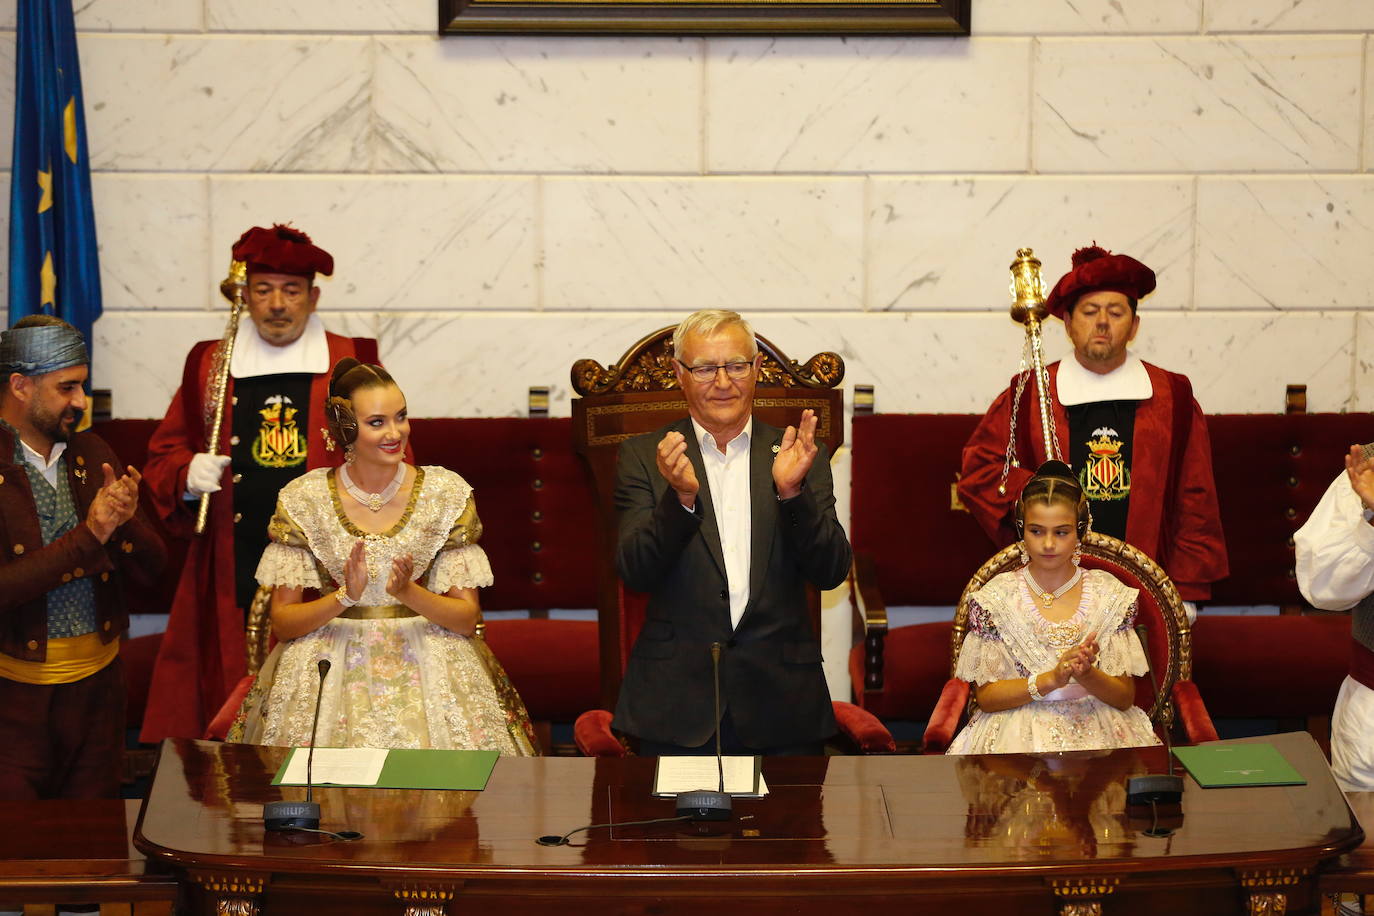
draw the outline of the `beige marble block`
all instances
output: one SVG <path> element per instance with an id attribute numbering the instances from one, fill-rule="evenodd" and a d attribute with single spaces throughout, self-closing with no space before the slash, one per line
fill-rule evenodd
<path id="1" fill-rule="evenodd" d="M 1374 5 L 1364 0 L 1206 0 L 1202 25 L 1206 31 L 1266 32 L 1356 32 L 1374 30 Z"/>
<path id="2" fill-rule="evenodd" d="M 218 309 L 224 302 L 214 291 L 225 274 L 229 255 L 212 263 L 207 246 L 210 234 L 208 179 L 201 175 L 98 173 L 92 175 L 92 191 L 99 252 L 103 307 L 105 311 Z"/>
<path id="3" fill-rule="evenodd" d="M 707 42 L 706 125 L 707 169 L 712 172 L 855 172 L 1022 171 L 1028 167 L 1029 39 L 1012 38 L 971 39 L 919 38 L 831 38 L 714 38 Z"/>
<path id="4" fill-rule="evenodd" d="M 544 303 L 548 309 L 647 309 L 686 313 L 701 307 L 739 308 L 758 311 L 859 310 L 862 297 L 863 181 L 850 178 L 753 179 L 740 177 L 705 178 L 546 179 L 543 190 L 545 246 Z"/>
<path id="5" fill-rule="evenodd" d="M 370 165 L 371 40 L 342 37 L 193 36 L 87 35 L 82 37 L 83 82 L 93 168 L 118 171 L 299 172 L 322 171 L 367 171 Z"/>
<path id="6" fill-rule="evenodd" d="M 335 276 L 321 279 L 322 307 L 334 310 L 411 310 L 449 312 L 478 309 L 536 309 L 535 180 L 473 176 L 325 176 L 221 177 L 211 178 L 212 266 L 217 269 L 240 234 L 250 226 L 290 221 L 335 256 Z"/>
<path id="7" fill-rule="evenodd" d="M 398 33 L 434 33 L 436 20 L 436 0 L 283 0 L 204 0 L 206 26 L 210 31 L 323 33 L 352 32 L 375 34 Z"/>
<path id="8" fill-rule="evenodd" d="M 379 40 L 374 94 L 378 171 L 412 172 L 695 173 L 700 171 L 701 76 L 699 40 L 680 38 L 465 38 L 394 38 Z"/>
<path id="9" fill-rule="evenodd" d="M 1047 172 L 1286 171 L 1350 170 L 1358 167 L 1363 36 L 1090 39 L 1046 38 L 1036 43 L 1033 168 Z"/>
<path id="10" fill-rule="evenodd" d="M 1264 308 L 1286 311 L 1300 309 L 1355 309 L 1368 307 L 1374 282 L 1374 176 L 1343 175 L 1290 177 L 1204 178 L 1199 181 L 1198 210 L 1197 304 L 1201 309 Z"/>
<path id="11" fill-rule="evenodd" d="M 873 177 L 868 197 L 867 308 L 871 311 L 940 309 L 1001 310 L 1010 304 L 1008 268 L 1018 248 L 1031 247 L 1043 263 L 1042 275 L 1049 288 L 1071 267 L 1071 252 L 1093 243 L 1137 257 L 1158 273 L 1158 291 L 1147 300 L 1151 309 L 1183 309 L 1192 305 L 1192 265 L 1194 182 L 1189 177 L 959 177 L 919 178 Z"/>
<path id="12" fill-rule="evenodd" d="M 1204 0 L 1163 0 L 1145 3 L 1124 3 L 1114 0 L 978 0 L 973 7 L 972 30 L 975 35 L 1010 34 L 1044 35 L 1061 34 L 1111 35 L 1124 34 L 1192 33 L 1198 31 Z"/>

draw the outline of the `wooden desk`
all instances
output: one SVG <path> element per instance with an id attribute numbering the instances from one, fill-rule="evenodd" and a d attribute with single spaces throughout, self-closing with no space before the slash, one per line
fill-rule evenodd
<path id="1" fill-rule="evenodd" d="M 317 788 L 325 828 L 361 830 L 367 837 L 351 843 L 263 836 L 261 804 L 281 797 L 302 798 L 304 790 L 269 785 L 284 750 L 181 740 L 165 742 L 150 796 L 134 836 L 140 850 L 181 870 L 195 887 L 199 912 L 320 912 L 437 914 L 475 912 L 503 914 L 641 912 L 850 913 L 877 906 L 970 913 L 1312 913 L 1317 906 L 1316 875 L 1322 864 L 1359 845 L 1364 837 L 1310 735 L 1295 733 L 1270 738 L 1309 781 L 1307 786 L 1202 791 L 1188 779 L 1181 824 L 1169 835 L 1147 836 L 1151 816 L 1131 816 L 1124 806 L 1124 780 L 1131 774 L 1164 770 L 1162 748 L 1060 756 L 1046 761 L 1026 756 L 769 758 L 763 768 L 773 794 L 762 800 L 736 800 L 736 820 L 725 824 L 673 824 L 595 829 L 562 847 L 540 847 L 534 838 L 591 823 L 672 815 L 672 801 L 649 798 L 652 759 L 501 759 L 484 793 Z"/>
<path id="2" fill-rule="evenodd" d="M 101 904 L 101 914 L 170 914 L 179 889 L 175 877 L 153 865 L 134 847 L 131 836 L 141 801 L 112 799 L 95 801 L 0 802 L 0 910 L 10 905 L 26 904 L 25 913 L 53 912 L 52 904 Z"/>

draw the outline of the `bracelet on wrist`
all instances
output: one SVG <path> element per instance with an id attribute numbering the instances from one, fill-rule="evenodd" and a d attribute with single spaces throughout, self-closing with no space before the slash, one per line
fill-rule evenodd
<path id="1" fill-rule="evenodd" d="M 1045 698 L 1038 688 L 1038 683 L 1039 674 L 1032 674 L 1026 680 L 1027 691 L 1032 701 L 1041 701 Z"/>
<path id="2" fill-rule="evenodd" d="M 348 593 L 346 587 L 340 587 L 333 595 L 342 607 L 349 608 L 358 604 L 358 600 L 351 597 Z"/>

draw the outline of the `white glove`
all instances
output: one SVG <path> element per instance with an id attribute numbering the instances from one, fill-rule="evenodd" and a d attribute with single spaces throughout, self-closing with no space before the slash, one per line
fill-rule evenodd
<path id="1" fill-rule="evenodd" d="M 1198 608 L 1195 602 L 1185 600 L 1182 603 L 1184 611 L 1190 626 L 1196 622 L 1198 612 Z"/>
<path id="2" fill-rule="evenodd" d="M 221 481 L 224 470 L 230 463 L 231 457 L 227 455 L 214 455 L 206 453 L 197 453 L 193 457 L 187 471 L 187 490 L 190 497 L 197 498 L 204 494 L 218 492 L 221 488 Z"/>

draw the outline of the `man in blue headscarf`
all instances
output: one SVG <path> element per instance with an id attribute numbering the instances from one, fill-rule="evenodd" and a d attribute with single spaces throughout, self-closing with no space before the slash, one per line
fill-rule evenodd
<path id="1" fill-rule="evenodd" d="M 124 739 L 125 689 L 117 642 L 129 623 L 122 589 L 125 575 L 150 584 L 165 565 L 164 545 L 138 511 L 139 473 L 131 466 L 118 475 L 119 460 L 95 433 L 75 431 L 87 405 L 88 354 L 82 334 L 59 318 L 31 315 L 0 335 L 0 528 L 6 540 L 0 544 L 0 799 L 118 797 Z"/>

